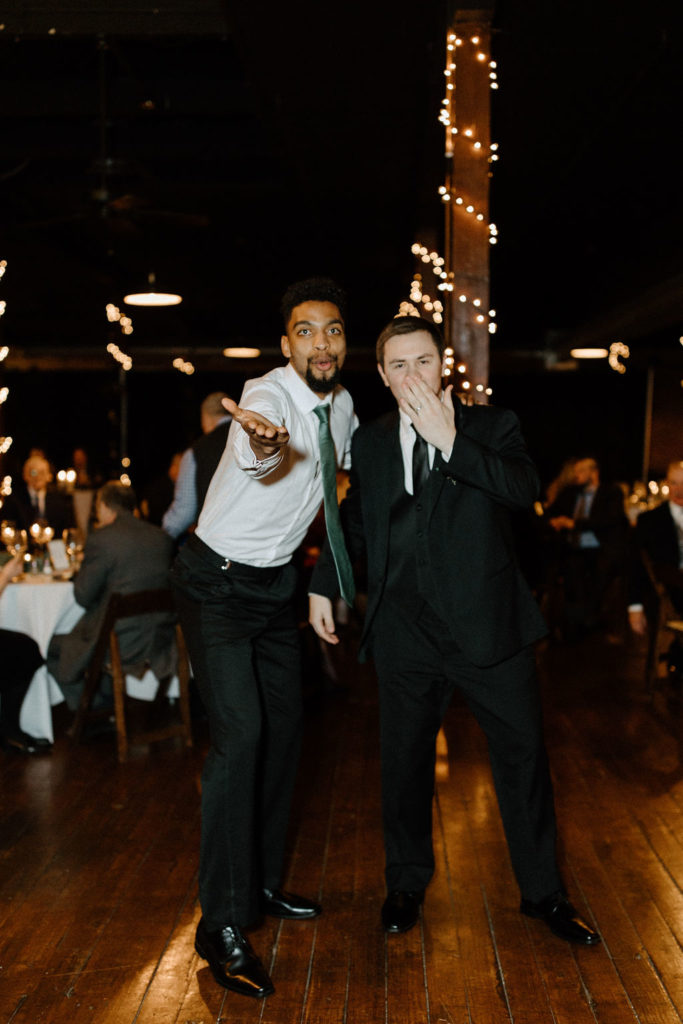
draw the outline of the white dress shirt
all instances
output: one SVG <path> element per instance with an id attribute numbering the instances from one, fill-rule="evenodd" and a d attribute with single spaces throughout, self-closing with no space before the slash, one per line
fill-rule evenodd
<path id="1" fill-rule="evenodd" d="M 411 496 L 413 493 L 413 475 L 412 458 L 415 441 L 415 430 L 410 419 L 407 414 L 399 409 L 399 435 L 404 468 L 404 483 L 405 489 Z M 430 470 L 433 466 L 435 453 L 433 444 L 427 443 L 428 456 Z M 448 461 L 451 453 L 442 451 L 441 454 L 444 461 Z"/>
<path id="2" fill-rule="evenodd" d="M 201 540 L 224 558 L 259 567 L 268 567 L 286 564 L 303 539 L 321 504 L 323 495 L 318 436 L 318 420 L 313 410 L 317 405 L 330 404 L 330 426 L 339 468 L 349 468 L 351 437 L 358 423 L 350 396 L 341 386 L 322 400 L 317 396 L 289 364 L 246 383 L 239 406 L 259 413 L 276 425 L 285 424 L 290 436 L 289 443 L 272 457 L 259 462 L 252 450 L 247 435 L 238 422 L 232 422 L 225 450 L 211 482 L 196 530 Z"/>

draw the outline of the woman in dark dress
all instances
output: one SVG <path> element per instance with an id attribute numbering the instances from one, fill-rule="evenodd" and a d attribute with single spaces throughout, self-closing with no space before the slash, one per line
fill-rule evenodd
<path id="1" fill-rule="evenodd" d="M 49 741 L 31 736 L 21 730 L 19 722 L 21 707 L 35 671 L 43 664 L 44 660 L 36 643 L 32 638 L 22 633 L 0 629 L 0 745 L 4 750 L 28 754 L 44 753 L 52 749 Z M 15 574 L 21 572 L 22 558 L 19 554 L 0 569 L 0 595 Z"/>

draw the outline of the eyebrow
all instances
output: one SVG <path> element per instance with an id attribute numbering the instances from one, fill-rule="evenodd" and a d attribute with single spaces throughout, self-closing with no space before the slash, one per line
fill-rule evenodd
<path id="1" fill-rule="evenodd" d="M 409 356 L 401 356 L 388 360 L 388 365 L 392 365 L 399 362 L 404 362 L 411 358 L 417 359 L 421 359 L 435 356 L 436 352 L 428 351 L 417 355 L 413 357 Z"/>
<path id="2" fill-rule="evenodd" d="M 293 326 L 294 329 L 300 326 L 317 326 L 314 322 L 306 320 L 301 320 L 294 323 Z M 334 318 L 324 323 L 323 327 L 324 326 L 330 326 L 334 324 L 338 324 L 343 327 L 343 321 L 339 318 Z"/>

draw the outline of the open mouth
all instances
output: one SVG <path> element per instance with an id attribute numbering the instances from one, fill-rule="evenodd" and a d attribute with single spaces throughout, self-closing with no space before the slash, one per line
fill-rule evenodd
<path id="1" fill-rule="evenodd" d="M 314 361 L 312 364 L 316 369 L 322 372 L 325 372 L 335 367 L 336 365 L 336 359 L 331 358 L 323 360 Z"/>

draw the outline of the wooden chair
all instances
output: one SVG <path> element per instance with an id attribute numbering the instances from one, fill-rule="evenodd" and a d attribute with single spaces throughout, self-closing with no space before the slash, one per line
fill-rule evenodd
<path id="1" fill-rule="evenodd" d="M 656 576 L 651 562 L 647 554 L 641 552 L 641 557 L 651 584 L 656 595 L 656 612 L 650 627 L 645 673 L 645 683 L 651 693 L 659 681 L 668 677 L 664 664 L 667 652 L 673 636 L 677 635 L 683 638 L 683 621 L 679 619 L 671 601 L 666 587 Z"/>
<path id="2" fill-rule="evenodd" d="M 126 720 L 126 679 L 122 663 L 118 636 L 114 628 L 117 622 L 123 619 L 156 612 L 176 612 L 170 590 L 160 589 L 126 594 L 111 594 L 106 613 L 86 675 L 84 688 L 71 732 L 72 741 L 77 742 L 81 740 L 86 722 L 111 715 L 111 709 L 92 709 L 92 703 L 103 674 L 111 674 L 117 739 L 118 762 L 126 762 L 130 743 L 150 743 L 176 736 L 184 737 L 187 748 L 193 745 L 190 714 L 189 688 L 190 670 L 186 647 L 180 625 L 176 623 L 175 636 L 177 649 L 180 720 L 148 731 L 129 733 Z M 155 711 L 161 709 L 173 676 L 168 676 L 160 682 L 152 707 Z"/>

